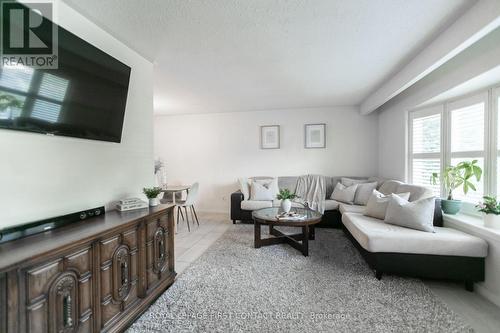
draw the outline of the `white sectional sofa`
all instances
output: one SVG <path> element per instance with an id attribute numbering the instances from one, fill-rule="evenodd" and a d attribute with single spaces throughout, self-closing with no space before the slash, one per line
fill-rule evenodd
<path id="1" fill-rule="evenodd" d="M 458 280 L 465 282 L 466 289 L 472 291 L 474 282 L 484 281 L 484 264 L 487 253 L 487 244 L 484 240 L 454 229 L 443 227 L 443 222 L 439 199 L 436 198 L 434 218 L 434 233 L 420 231 L 386 223 L 382 220 L 363 215 L 366 206 L 347 204 L 330 199 L 333 189 L 342 177 L 326 177 L 327 187 L 323 220 L 318 226 L 329 227 L 340 227 L 353 242 L 375 273 L 379 280 L 383 274 L 395 274 L 427 278 Z M 234 224 L 237 220 L 246 221 L 251 221 L 251 214 L 253 210 L 269 207 L 279 207 L 280 201 L 252 201 L 244 197 L 240 190 L 231 194 L 231 217 Z M 394 180 L 386 180 L 373 177 L 365 179 L 378 182 L 377 191 L 387 195 L 393 193 L 410 193 L 409 202 L 425 198 L 433 195 L 430 189 L 422 186 L 413 185 Z M 298 177 L 278 177 L 279 188 L 287 188 L 294 193 Z"/>

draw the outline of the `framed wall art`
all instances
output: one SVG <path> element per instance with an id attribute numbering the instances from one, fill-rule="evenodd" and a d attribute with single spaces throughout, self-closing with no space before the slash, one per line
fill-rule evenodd
<path id="1" fill-rule="evenodd" d="M 280 147 L 280 126 L 278 125 L 267 125 L 265 126 L 261 126 L 260 129 L 260 148 L 263 149 L 279 149 Z"/>
<path id="2" fill-rule="evenodd" d="M 326 124 L 305 124 L 305 148 L 309 149 L 310 148 L 326 148 Z"/>

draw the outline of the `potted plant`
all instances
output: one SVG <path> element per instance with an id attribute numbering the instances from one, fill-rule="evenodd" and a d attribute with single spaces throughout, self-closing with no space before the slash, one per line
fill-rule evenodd
<path id="1" fill-rule="evenodd" d="M 0 119 L 7 119 L 11 117 L 10 112 L 10 108 L 22 108 L 23 104 L 21 101 L 14 96 L 9 94 L 0 94 Z M 2 113 L 6 113 L 3 116 Z"/>
<path id="2" fill-rule="evenodd" d="M 287 189 L 280 189 L 279 194 L 278 192 L 277 199 L 282 201 L 281 202 L 281 210 L 286 213 L 289 213 L 291 209 L 292 205 L 291 200 L 296 199 L 297 195 L 292 193 Z"/>
<path id="3" fill-rule="evenodd" d="M 453 191 L 461 186 L 465 195 L 470 190 L 476 191 L 476 187 L 471 181 L 472 177 L 476 179 L 476 181 L 480 181 L 482 174 L 482 169 L 477 165 L 478 161 L 474 160 L 470 162 L 468 161 L 459 162 L 456 166 L 449 166 L 445 168 L 442 178 L 446 190 L 448 194 L 447 199 L 441 199 L 441 206 L 444 213 L 453 215 L 458 213 L 462 206 L 462 201 L 453 199 Z M 433 173 L 431 177 L 431 181 L 433 185 L 437 185 L 439 177 L 439 173 Z"/>
<path id="4" fill-rule="evenodd" d="M 152 187 L 154 188 L 143 188 L 143 192 L 149 200 L 149 206 L 157 206 L 159 203 L 158 195 L 162 192 L 161 188 L 157 187 Z"/>
<path id="5" fill-rule="evenodd" d="M 496 197 L 488 196 L 483 196 L 484 201 L 480 203 L 476 206 L 479 211 L 483 213 L 484 223 L 485 227 L 493 228 L 496 229 L 500 229 L 500 202 L 497 201 Z"/>

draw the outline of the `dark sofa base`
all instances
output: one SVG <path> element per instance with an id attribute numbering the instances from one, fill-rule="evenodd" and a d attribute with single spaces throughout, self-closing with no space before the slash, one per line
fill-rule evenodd
<path id="1" fill-rule="evenodd" d="M 322 228 L 342 228 L 341 217 L 341 213 L 337 210 L 332 211 L 325 211 L 322 218 L 321 222 L 315 225 L 315 227 Z M 252 211 L 240 210 L 239 215 L 240 219 L 233 219 L 233 224 L 239 221 L 243 223 L 253 223 L 252 215 Z"/>
<path id="2" fill-rule="evenodd" d="M 231 194 L 231 208 L 230 213 L 231 219 L 234 224 L 239 221 L 243 223 L 253 223 L 252 215 L 252 211 L 244 210 L 241 209 L 241 203 L 243 200 L 243 194 L 239 191 L 238 191 Z M 332 211 L 325 211 L 321 222 L 314 227 L 341 228 L 342 225 L 341 220 L 341 214 L 337 209 Z"/>
<path id="3" fill-rule="evenodd" d="M 344 226 L 342 228 L 347 236 L 359 251 L 375 274 L 377 279 L 381 279 L 383 274 L 392 274 L 420 278 L 460 281 L 465 283 L 465 289 L 469 291 L 473 291 L 473 283 L 476 282 L 484 281 L 485 263 L 485 258 L 454 256 L 426 255 L 416 254 L 392 253 L 373 253 L 366 250 L 362 247 Z"/>

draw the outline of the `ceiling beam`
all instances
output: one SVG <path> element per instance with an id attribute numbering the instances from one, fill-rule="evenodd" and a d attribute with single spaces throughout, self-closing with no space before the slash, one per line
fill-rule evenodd
<path id="1" fill-rule="evenodd" d="M 363 101 L 360 107 L 361 114 L 369 114 L 448 61 L 460 53 L 496 28 L 500 26 L 500 0 L 480 0 L 456 21 L 445 30 L 414 58 L 400 71 L 383 84 Z"/>

